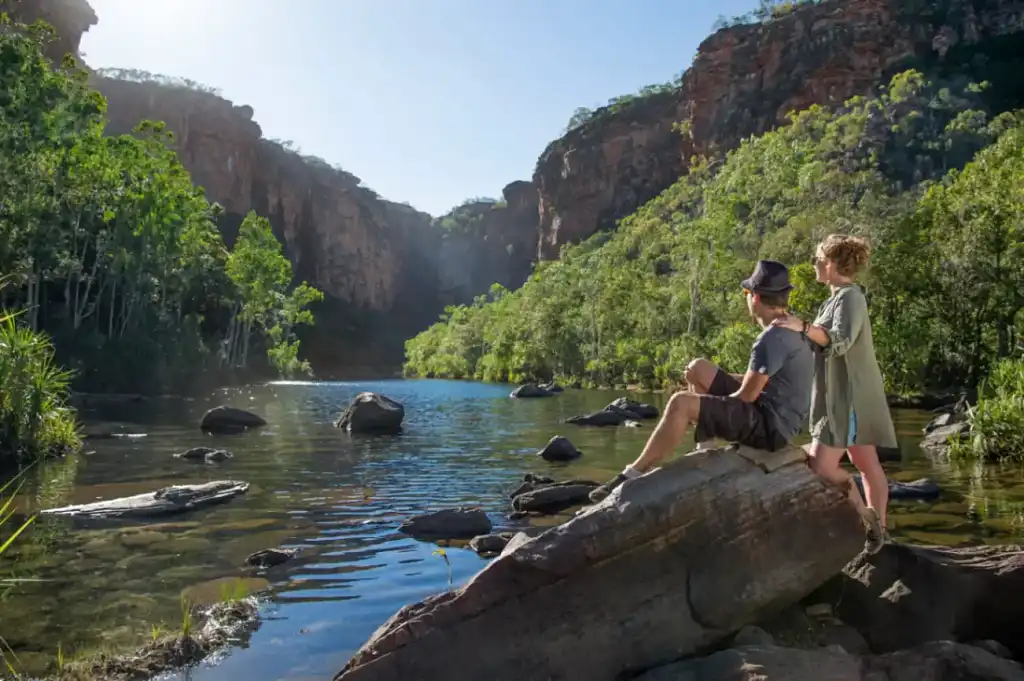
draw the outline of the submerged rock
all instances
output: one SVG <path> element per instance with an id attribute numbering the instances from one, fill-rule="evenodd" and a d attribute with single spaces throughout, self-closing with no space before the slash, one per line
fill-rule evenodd
<path id="1" fill-rule="evenodd" d="M 175 458 L 180 458 L 192 461 L 203 461 L 209 463 L 222 461 L 233 458 L 233 455 L 227 450 L 204 447 L 196 447 L 174 455 Z"/>
<path id="2" fill-rule="evenodd" d="M 486 513 L 482 509 L 459 508 L 441 510 L 412 517 L 403 522 L 398 530 L 417 539 L 470 539 L 479 535 L 489 534 L 492 524 Z"/>
<path id="3" fill-rule="evenodd" d="M 267 422 L 260 416 L 244 410 L 228 406 L 218 406 L 207 411 L 201 420 L 200 427 L 203 431 L 214 433 L 231 434 L 242 432 L 248 429 L 264 426 Z"/>
<path id="4" fill-rule="evenodd" d="M 629 398 L 621 397 L 610 403 L 603 410 L 584 415 L 578 415 L 566 419 L 566 423 L 584 426 L 606 427 L 611 426 L 628 425 L 632 422 L 638 422 L 645 419 L 651 419 L 659 417 L 659 411 L 651 405 L 637 402 Z"/>
<path id="5" fill-rule="evenodd" d="M 276 548 L 258 551 L 251 554 L 247 557 L 246 562 L 251 566 L 259 568 L 270 568 L 284 563 L 290 560 L 298 553 L 298 549 L 287 549 Z"/>
<path id="6" fill-rule="evenodd" d="M 335 681 L 474 681 L 485 679 L 608 681 L 707 649 L 769 613 L 794 605 L 838 572 L 863 549 L 864 529 L 848 498 L 815 475 L 806 464 L 806 454 L 796 447 L 769 454 L 739 446 L 696 452 L 623 484 L 603 501 L 531 540 L 517 536 L 501 554 L 463 586 L 402 608 L 372 635 Z"/>
<path id="7" fill-rule="evenodd" d="M 402 404 L 384 395 L 373 392 L 363 392 L 354 397 L 348 406 L 335 423 L 335 427 L 346 430 L 351 433 L 371 433 L 394 434 L 401 432 L 405 412 Z"/>
<path id="8" fill-rule="evenodd" d="M 559 462 L 565 462 L 575 460 L 583 455 L 568 439 L 560 435 L 557 435 L 552 437 L 544 448 L 538 452 L 538 455 L 548 461 Z"/>
<path id="9" fill-rule="evenodd" d="M 941 495 L 942 489 L 937 483 L 927 478 L 921 478 L 908 483 L 888 479 L 889 500 L 935 499 Z M 863 496 L 863 482 L 860 474 L 853 474 L 854 479 Z"/>

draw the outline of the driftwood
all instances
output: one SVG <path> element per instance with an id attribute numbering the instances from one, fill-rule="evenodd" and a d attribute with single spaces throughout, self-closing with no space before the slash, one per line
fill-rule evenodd
<path id="1" fill-rule="evenodd" d="M 150 517 L 181 513 L 225 502 L 248 491 L 249 483 L 237 481 L 215 481 L 204 484 L 171 486 L 153 492 L 91 503 L 43 510 L 41 514 L 72 516 L 91 518 L 130 517 Z"/>
<path id="2" fill-rule="evenodd" d="M 626 482 L 609 497 L 563 524 L 531 539 L 517 535 L 504 552 L 461 588 L 403 608 L 385 623 L 336 677 L 336 681 L 477 681 L 608 681 L 674 661 L 720 641 L 743 626 L 797 602 L 843 569 L 862 549 L 865 530 L 847 498 L 809 471 L 803 450 L 792 448 L 771 454 L 734 446 L 693 453 L 645 476 Z"/>

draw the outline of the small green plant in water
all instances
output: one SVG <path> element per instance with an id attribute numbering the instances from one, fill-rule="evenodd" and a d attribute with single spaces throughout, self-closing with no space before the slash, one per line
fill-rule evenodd
<path id="1" fill-rule="evenodd" d="M 452 568 L 446 552 L 442 547 L 432 552 L 432 555 L 440 555 L 446 564 L 448 573 L 448 583 L 450 589 L 453 585 L 453 581 Z"/>
<path id="2" fill-rule="evenodd" d="M 245 581 L 241 579 L 236 579 L 229 582 L 222 584 L 220 588 L 220 598 L 223 603 L 233 603 L 245 599 L 249 594 L 249 588 Z"/>
<path id="3" fill-rule="evenodd" d="M 162 626 L 157 624 L 151 626 L 150 637 L 151 635 L 151 642 L 155 643 L 158 640 L 162 637 L 165 632 Z"/>
<path id="4" fill-rule="evenodd" d="M 192 631 L 194 622 L 191 602 L 183 595 L 180 600 L 182 621 L 181 622 L 181 628 L 180 632 L 183 639 L 190 639 L 192 635 Z"/>
<path id="5" fill-rule="evenodd" d="M 1024 360 L 1005 359 L 996 363 L 980 391 L 977 405 L 969 409 L 967 417 L 972 430 L 968 440 L 951 442 L 951 455 L 960 458 L 977 458 L 991 460 L 1024 461 Z"/>

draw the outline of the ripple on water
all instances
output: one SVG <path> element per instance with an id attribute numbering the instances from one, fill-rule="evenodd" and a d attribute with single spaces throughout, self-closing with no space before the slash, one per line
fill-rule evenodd
<path id="1" fill-rule="evenodd" d="M 399 607 L 465 581 L 486 563 L 459 541 L 446 547 L 448 562 L 434 553 L 440 544 L 415 540 L 396 531 L 406 516 L 458 505 L 482 507 L 499 530 L 522 525 L 507 520 L 508 494 L 526 472 L 603 481 L 635 457 L 653 428 L 649 421 L 640 429 L 582 428 L 563 424 L 566 417 L 598 409 L 619 395 L 609 391 L 570 391 L 549 399 L 509 400 L 510 387 L 461 382 L 399 380 L 355 383 L 286 382 L 218 392 L 205 401 L 162 400 L 98 407 L 87 416 L 147 437 L 91 440 L 87 448 L 96 452 L 42 467 L 24 504 L 53 506 L 145 492 L 165 485 L 228 478 L 250 481 L 250 492 L 224 505 L 159 523 L 89 523 L 41 517 L 1 567 L 5 575 L 42 580 L 21 584 L 0 607 L 0 630 L 36 672 L 53 660 L 59 643 L 63 650 L 144 643 L 154 623 L 174 628 L 180 620 L 179 596 L 213 599 L 237 580 L 270 594 L 262 624 L 249 645 L 190 675 L 192 679 L 244 678 L 253 681 L 331 677 L 372 632 Z M 930 476 L 947 489 L 938 501 L 892 505 L 892 535 L 901 540 L 955 545 L 967 542 L 1020 541 L 1024 519 L 1024 475 L 1019 468 L 959 467 L 923 456 L 916 447 L 928 414 L 896 412 L 904 460 L 886 467 L 900 481 Z M 331 425 L 350 398 L 363 390 L 382 391 L 406 405 L 405 432 L 399 436 L 358 437 L 337 430 Z M 196 425 L 207 407 L 228 402 L 261 413 L 270 424 L 259 431 L 230 437 L 204 435 Z M 571 464 L 549 464 L 535 455 L 555 433 L 569 437 L 585 455 Z M 278 546 L 300 549 L 292 561 L 268 570 L 251 569 L 244 560 L 253 551 Z M 228 448 L 236 457 L 217 465 L 196 464 L 171 455 L 197 445 Z M 642 399 L 663 407 L 666 395 L 645 395 Z M 545 527 L 565 519 L 564 515 L 533 521 Z"/>

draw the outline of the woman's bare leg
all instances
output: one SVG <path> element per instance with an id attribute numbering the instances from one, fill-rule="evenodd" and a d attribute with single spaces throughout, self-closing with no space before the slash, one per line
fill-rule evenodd
<path id="1" fill-rule="evenodd" d="M 851 445 L 848 450 L 850 460 L 860 472 L 867 504 L 877 512 L 883 528 L 886 526 L 888 494 L 888 484 L 884 470 L 879 460 L 876 447 L 872 445 Z"/>
<path id="2" fill-rule="evenodd" d="M 877 512 L 865 505 L 860 493 L 851 475 L 841 468 L 839 464 L 846 450 L 827 446 L 815 439 L 808 449 L 810 466 L 816 474 L 845 492 L 849 499 L 868 529 L 868 540 L 866 547 L 869 553 L 877 553 L 884 538 L 883 531 Z"/>

